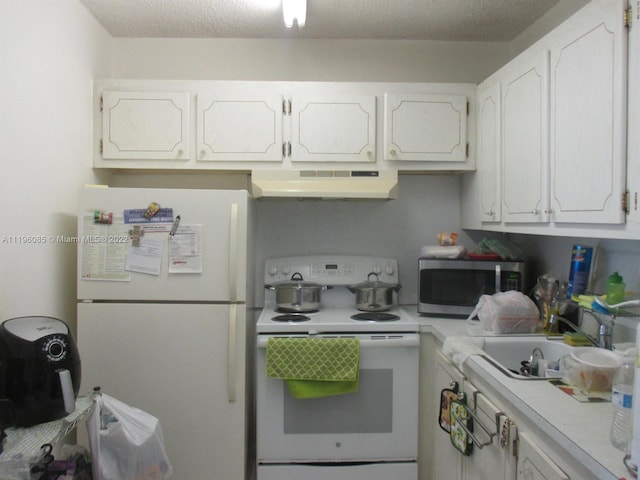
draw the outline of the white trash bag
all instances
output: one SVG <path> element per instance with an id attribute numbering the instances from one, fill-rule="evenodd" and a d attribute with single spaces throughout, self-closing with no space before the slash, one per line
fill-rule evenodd
<path id="1" fill-rule="evenodd" d="M 539 310 L 530 298 L 518 291 L 508 291 L 489 295 L 482 295 L 473 311 L 467 319 L 467 324 L 473 326 L 473 317 L 478 316 L 482 334 L 526 334 L 536 332 L 540 319 Z"/>
<path id="2" fill-rule="evenodd" d="M 172 475 L 172 469 L 164 447 L 164 441 L 159 420 L 146 412 L 128 405 L 106 394 L 98 394 L 95 398 L 96 406 L 86 422 L 91 450 L 93 480 L 166 480 Z"/>

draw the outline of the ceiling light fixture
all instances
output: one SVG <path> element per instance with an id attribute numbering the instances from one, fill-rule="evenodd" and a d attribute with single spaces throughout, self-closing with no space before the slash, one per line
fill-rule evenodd
<path id="1" fill-rule="evenodd" d="M 287 28 L 292 28 L 295 20 L 296 22 L 297 20 L 298 28 L 304 28 L 306 21 L 306 12 L 307 6 L 306 4 L 307 0 L 282 0 L 282 6 L 284 22 Z"/>

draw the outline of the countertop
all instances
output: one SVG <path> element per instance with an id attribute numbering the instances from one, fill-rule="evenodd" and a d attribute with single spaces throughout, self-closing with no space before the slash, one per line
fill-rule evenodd
<path id="1" fill-rule="evenodd" d="M 610 445 L 609 432 L 612 416 L 612 403 L 581 403 L 546 381 L 524 381 L 511 378 L 499 371 L 479 355 L 470 355 L 463 364 L 463 373 L 472 372 L 481 377 L 522 415 L 538 426 L 552 439 L 565 447 L 574 460 L 584 466 L 601 480 L 633 479 L 623 463 L 624 453 Z M 441 347 L 447 337 L 457 335 L 467 335 L 465 320 L 422 317 L 417 312 L 415 306 L 403 306 L 403 310 L 418 320 L 420 324 L 421 332 L 433 334 Z"/>

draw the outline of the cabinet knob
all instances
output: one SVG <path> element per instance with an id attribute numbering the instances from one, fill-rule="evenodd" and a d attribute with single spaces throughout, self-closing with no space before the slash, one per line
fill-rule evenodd
<path id="1" fill-rule="evenodd" d="M 531 212 L 533 215 L 537 215 L 541 212 L 539 210 L 535 209 Z"/>
<path id="2" fill-rule="evenodd" d="M 369 151 L 367 151 L 367 158 L 369 159 L 373 159 L 373 152 Z"/>
<path id="3" fill-rule="evenodd" d="M 391 149 L 390 151 L 390 155 L 395 156 L 396 156 L 397 153 L 395 149 Z"/>
<path id="4" fill-rule="evenodd" d="M 544 210 L 544 213 L 547 214 L 551 214 L 553 213 L 553 209 L 549 208 L 548 208 Z"/>
<path id="5" fill-rule="evenodd" d="M 181 157 L 184 155 L 184 150 L 180 149 L 178 151 L 178 156 Z"/>
<path id="6" fill-rule="evenodd" d="M 206 156 L 206 152 L 203 148 L 203 150 L 200 150 L 200 157 L 203 158 Z"/>

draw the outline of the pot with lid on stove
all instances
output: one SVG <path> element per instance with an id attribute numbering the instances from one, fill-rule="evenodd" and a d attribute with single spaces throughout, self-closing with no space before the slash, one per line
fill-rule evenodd
<path id="1" fill-rule="evenodd" d="M 358 310 L 370 312 L 385 311 L 391 308 L 393 304 L 393 292 L 398 290 L 402 287 L 398 284 L 391 284 L 379 281 L 378 276 L 375 272 L 370 272 L 367 277 L 367 281 L 348 287 L 351 292 L 356 294 L 356 307 Z M 371 276 L 375 276 L 375 280 L 371 280 Z"/>
<path id="2" fill-rule="evenodd" d="M 311 312 L 316 311 L 320 308 L 321 298 L 321 291 L 331 288 L 331 286 L 305 281 L 300 273 L 296 272 L 292 276 L 290 281 L 281 282 L 274 284 L 266 284 L 265 289 L 274 290 L 276 294 L 276 298 L 277 310 L 285 312 Z"/>
<path id="3" fill-rule="evenodd" d="M 67 325 L 59 319 L 43 316 L 26 316 L 7 320 L 0 324 L 0 427 L 12 426 L 25 427 L 58 419 L 67 416 L 75 410 L 75 399 L 79 390 L 81 378 L 81 366 L 79 354 L 75 341 Z"/>

